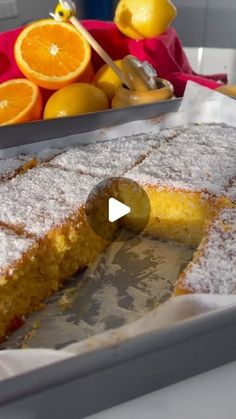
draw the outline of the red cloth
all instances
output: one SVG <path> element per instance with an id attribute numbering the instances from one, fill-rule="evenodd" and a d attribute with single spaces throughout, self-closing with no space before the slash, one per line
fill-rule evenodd
<path id="1" fill-rule="evenodd" d="M 198 83 L 213 89 L 217 88 L 219 85 L 227 83 L 227 74 L 218 74 L 210 76 L 197 75 L 192 69 L 184 52 L 181 42 L 174 28 L 170 28 L 159 37 L 145 40 L 132 40 L 123 35 L 116 27 L 114 23 L 99 21 L 83 21 L 85 26 L 111 56 L 114 60 L 123 58 L 126 54 L 131 54 L 142 60 L 146 60 L 151 63 L 157 71 L 159 76 L 172 82 L 174 86 L 176 96 L 182 96 L 188 80 L 192 80 Z M 23 77 L 15 62 L 13 49 L 15 41 L 22 28 L 1 34 L 0 37 L 0 83 L 12 78 Z M 99 56 L 93 51 L 92 61 L 96 71 L 103 63 Z"/>
<path id="2" fill-rule="evenodd" d="M 17 37 L 20 32 L 21 32 L 22 28 L 21 28 L 0 34 L 0 82 L 19 77 L 24 77 L 18 68 L 14 58 L 14 44 Z"/>

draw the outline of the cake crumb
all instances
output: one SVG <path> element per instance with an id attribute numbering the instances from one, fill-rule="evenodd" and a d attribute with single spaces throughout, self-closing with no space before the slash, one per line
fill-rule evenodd
<path id="1" fill-rule="evenodd" d="M 36 319 L 32 324 L 30 329 L 26 334 L 23 339 L 23 342 L 21 346 L 21 349 L 28 349 L 29 347 L 29 343 L 30 341 L 36 334 L 37 329 L 39 329 L 41 325 L 41 324 L 40 320 Z"/>
<path id="2" fill-rule="evenodd" d="M 68 297 L 65 293 L 58 301 L 58 304 L 60 308 L 64 309 L 70 307 L 72 304 L 72 300 L 69 298 Z"/>

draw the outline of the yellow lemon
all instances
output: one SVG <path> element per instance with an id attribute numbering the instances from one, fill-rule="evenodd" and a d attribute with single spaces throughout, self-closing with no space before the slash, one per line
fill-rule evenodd
<path id="1" fill-rule="evenodd" d="M 170 0 L 120 0 L 116 9 L 114 21 L 121 32 L 130 38 L 135 39 L 142 39 L 155 37 L 166 31 L 167 29 L 175 18 L 177 14 L 176 8 Z"/>
<path id="2" fill-rule="evenodd" d="M 44 118 L 47 119 L 70 116 L 73 116 L 86 113 L 99 111 L 104 110 L 109 108 L 109 104 L 108 99 L 105 93 L 100 89 L 93 85 L 84 83 L 74 83 L 63 88 L 55 92 L 49 99 L 45 107 L 44 112 Z"/>
<path id="3" fill-rule="evenodd" d="M 236 85 L 223 85 L 225 86 L 221 86 L 216 89 L 218 91 L 227 96 L 236 97 Z"/>
<path id="4" fill-rule="evenodd" d="M 104 91 L 109 99 L 110 100 L 112 100 L 116 92 L 119 88 L 122 83 L 118 76 L 114 72 L 111 67 L 106 64 L 105 63 L 98 71 L 95 75 L 93 81 L 94 85 L 95 85 Z M 121 64 L 122 60 L 117 60 L 118 61 L 115 61 L 116 65 L 121 69 L 122 69 Z"/>

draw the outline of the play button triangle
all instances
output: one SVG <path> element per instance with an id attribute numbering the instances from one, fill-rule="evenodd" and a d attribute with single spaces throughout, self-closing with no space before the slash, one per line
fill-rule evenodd
<path id="1" fill-rule="evenodd" d="M 108 207 L 108 218 L 110 223 L 114 222 L 120 219 L 131 212 L 131 208 L 114 198 L 109 198 Z"/>

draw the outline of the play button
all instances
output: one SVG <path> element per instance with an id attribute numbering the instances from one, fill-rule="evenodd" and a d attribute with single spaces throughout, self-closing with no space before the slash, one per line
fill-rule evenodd
<path id="1" fill-rule="evenodd" d="M 139 234 L 144 231 L 150 216 L 150 203 L 146 192 L 141 186 L 132 180 L 125 178 L 109 178 L 97 184 L 95 188 L 91 191 L 87 200 L 85 210 L 88 223 L 95 234 L 108 241 L 122 241 L 130 239 L 128 234 L 124 239 L 121 234 L 121 240 L 119 232 L 121 227 Z"/>
<path id="2" fill-rule="evenodd" d="M 131 208 L 114 198 L 109 198 L 108 211 L 108 221 L 112 223 L 122 218 L 131 212 Z"/>

